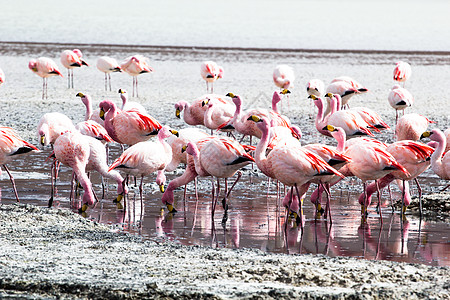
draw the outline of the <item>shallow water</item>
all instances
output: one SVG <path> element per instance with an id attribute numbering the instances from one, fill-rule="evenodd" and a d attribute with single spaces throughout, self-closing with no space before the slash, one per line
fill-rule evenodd
<path id="1" fill-rule="evenodd" d="M 287 63 L 293 66 L 297 77 L 289 102 L 283 104 L 283 112 L 304 131 L 304 143 L 323 142 L 330 144 L 334 142 L 317 134 L 313 126 L 313 110 L 306 98 L 304 87 L 309 79 L 316 77 L 328 82 L 335 76 L 350 75 L 369 87 L 370 92 L 352 99 L 352 106 L 364 105 L 376 110 L 393 127 L 394 113 L 387 103 L 387 95 L 392 84 L 392 69 L 396 60 L 405 58 L 413 64 L 413 78 L 406 84 L 415 97 L 415 105 L 407 112 L 420 112 L 436 122 L 441 129 L 449 127 L 448 102 L 446 88 L 449 79 L 448 68 L 450 57 L 445 54 L 407 54 L 401 53 L 318 51 L 250 51 L 219 49 L 210 50 L 206 49 L 104 46 L 88 45 L 81 47 L 91 67 L 75 70 L 75 89 L 67 89 L 66 78 L 49 78 L 49 99 L 41 101 L 42 80 L 27 69 L 29 58 L 43 55 L 51 57 L 59 64 L 59 53 L 70 45 L 0 43 L 0 65 L 7 76 L 7 82 L 0 87 L 0 124 L 15 128 L 24 139 L 37 144 L 36 126 L 41 115 L 51 111 L 63 112 L 76 122 L 83 120 L 84 112 L 80 99 L 74 96 L 79 91 L 91 94 L 96 103 L 107 97 L 119 103 L 118 88 L 131 88 L 131 78 L 125 74 L 113 74 L 113 92 L 104 92 L 103 76 L 95 67 L 95 59 L 101 55 L 110 55 L 119 59 L 137 53 L 149 56 L 156 71 L 139 77 L 139 97 L 132 100 L 140 102 L 161 122 L 179 129 L 185 127 L 181 120 L 174 118 L 173 104 L 181 99 L 189 101 L 203 94 L 205 86 L 199 75 L 199 62 L 210 57 L 221 62 L 225 69 L 225 78 L 216 85 L 216 92 L 225 94 L 230 91 L 244 96 L 246 107 L 268 106 L 274 89 L 271 77 L 273 67 L 279 63 Z M 161 195 L 153 177 L 145 180 L 143 210 L 140 203 L 137 188 L 132 189 L 125 211 L 117 208 L 113 202 L 115 186 L 111 183 L 104 199 L 86 213 L 88 218 L 111 225 L 118 231 L 129 232 L 158 240 L 170 240 L 181 244 L 225 247 L 256 248 L 279 253 L 319 253 L 331 256 L 354 256 L 362 258 L 415 262 L 433 265 L 450 265 L 450 232 L 448 224 L 441 221 L 420 220 L 408 213 L 406 221 L 401 222 L 398 214 L 392 214 L 387 193 L 383 195 L 383 220 L 382 227 L 374 206 L 370 207 L 368 223 L 361 224 L 357 194 L 363 189 L 358 181 L 349 180 L 333 189 L 332 200 L 332 228 L 322 219 L 315 220 L 308 193 L 304 205 L 305 223 L 303 232 L 291 223 L 285 228 L 285 212 L 276 203 L 275 187 L 272 183 L 268 198 L 266 178 L 253 173 L 248 166 L 232 194 L 228 219 L 224 228 L 221 224 L 223 210 L 218 206 L 213 224 L 211 220 L 211 184 L 209 179 L 200 179 L 199 202 L 195 202 L 193 184 L 188 185 L 187 199 L 183 201 L 183 189 L 174 192 L 178 214 L 172 215 L 162 212 Z M 10 164 L 22 202 L 46 206 L 49 196 L 49 162 L 44 161 L 50 154 L 50 148 L 42 151 L 18 158 Z M 79 197 L 73 204 L 69 202 L 71 171 L 62 165 L 58 181 L 55 206 L 76 210 L 80 205 Z M 435 191 L 445 184 L 428 170 L 420 180 L 426 194 Z M 1 203 L 11 203 L 15 201 L 7 175 L 3 172 L 1 183 Z M 95 174 L 91 174 L 96 194 L 101 198 L 100 178 Z M 379 136 L 383 141 L 391 142 L 393 129 Z M 168 181 L 183 173 L 180 167 L 175 174 L 168 174 Z M 112 158 L 117 157 L 119 149 L 113 145 Z M 398 191 L 394 188 L 394 197 L 399 198 Z"/>

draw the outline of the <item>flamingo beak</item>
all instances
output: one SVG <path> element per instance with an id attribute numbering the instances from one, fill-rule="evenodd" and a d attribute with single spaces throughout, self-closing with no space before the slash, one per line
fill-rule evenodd
<path id="1" fill-rule="evenodd" d="M 174 208 L 172 204 L 168 204 L 166 205 L 170 213 L 174 213 L 177 212 L 175 208 Z"/>
<path id="2" fill-rule="evenodd" d="M 164 193 L 165 190 L 164 185 L 165 184 L 163 184 L 159 186 L 160 188 L 160 192 L 163 193 Z"/>
<path id="3" fill-rule="evenodd" d="M 44 135 L 42 136 L 41 137 L 40 142 L 43 147 L 45 143 L 45 135 Z"/>
<path id="4" fill-rule="evenodd" d="M 99 115 L 102 120 L 106 119 L 104 117 L 105 113 L 102 107 L 99 114 Z"/>
<path id="5" fill-rule="evenodd" d="M 175 114 L 177 118 L 180 118 L 181 111 L 178 109 L 176 109 L 176 113 Z"/>
<path id="6" fill-rule="evenodd" d="M 76 97 L 84 97 L 84 94 L 80 92 L 76 94 Z"/>
<path id="7" fill-rule="evenodd" d="M 420 139 L 427 138 L 429 138 L 432 134 L 432 132 L 430 131 L 426 131 L 421 135 Z"/>
<path id="8" fill-rule="evenodd" d="M 233 98 L 236 96 L 234 94 L 230 92 L 229 94 L 228 92 L 226 96 L 229 97 Z"/>
<path id="9" fill-rule="evenodd" d="M 179 135 L 178 131 L 174 130 L 170 130 L 171 133 L 176 136 L 179 137 Z"/>

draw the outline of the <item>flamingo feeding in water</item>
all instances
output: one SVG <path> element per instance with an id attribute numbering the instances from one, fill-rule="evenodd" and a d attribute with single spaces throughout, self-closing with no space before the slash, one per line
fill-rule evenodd
<path id="1" fill-rule="evenodd" d="M 41 57 L 37 59 L 32 59 L 30 60 L 28 65 L 29 69 L 42 78 L 43 78 L 43 88 L 42 99 L 47 98 L 48 98 L 47 87 L 47 78 L 52 76 L 56 76 L 58 75 L 62 77 L 64 77 L 63 76 L 59 70 L 55 62 L 49 58 L 45 57 Z"/>
<path id="2" fill-rule="evenodd" d="M 116 59 L 107 56 L 103 56 L 98 58 L 96 66 L 98 70 L 104 73 L 105 73 L 105 91 L 107 90 L 108 84 L 108 80 L 109 82 L 109 89 L 111 92 L 111 73 L 116 72 L 122 72 L 122 70 Z"/>
<path id="3" fill-rule="evenodd" d="M 207 89 L 207 93 L 212 93 L 214 92 L 213 83 L 217 80 L 224 77 L 223 76 L 224 72 L 223 68 L 213 61 L 206 61 L 201 63 L 200 70 L 201 77 L 205 80 Z M 209 88 L 209 83 L 211 84 L 211 88 Z"/>
<path id="4" fill-rule="evenodd" d="M 135 55 L 133 56 L 128 57 L 121 63 L 120 67 L 123 71 L 127 73 L 131 76 L 133 77 L 133 96 L 139 97 L 138 94 L 138 81 L 137 76 L 141 74 L 153 72 L 154 70 L 153 68 L 149 66 L 147 62 L 148 60 L 149 59 L 141 55 Z M 136 89 L 136 94 L 135 92 Z"/>
<path id="5" fill-rule="evenodd" d="M 82 53 L 79 49 L 75 49 L 73 50 L 65 50 L 61 53 L 60 58 L 60 60 L 63 66 L 68 69 L 68 88 L 74 88 L 73 81 L 73 70 L 74 68 L 78 68 L 84 65 L 89 66 L 87 62 L 82 59 Z"/>

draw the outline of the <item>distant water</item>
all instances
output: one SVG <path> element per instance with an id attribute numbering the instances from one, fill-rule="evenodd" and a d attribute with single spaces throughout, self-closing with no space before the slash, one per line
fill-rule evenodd
<path id="1" fill-rule="evenodd" d="M 448 17 L 450 10 L 450 1 L 442 0 L 361 1 L 355 0 L 334 1 L 330 0 L 309 0 L 305 1 L 287 0 L 274 1 L 264 0 L 238 0 L 216 1 L 207 0 L 187 1 L 166 0 L 162 1 L 135 0 L 131 1 L 94 1 L 80 0 L 65 3 L 55 0 L 18 0 L 12 1 L 0 0 L 1 9 L 0 26 L 0 41 L 71 43 L 182 46 L 262 48 L 301 49 L 393 50 L 410 51 L 450 51 L 450 21 Z"/>

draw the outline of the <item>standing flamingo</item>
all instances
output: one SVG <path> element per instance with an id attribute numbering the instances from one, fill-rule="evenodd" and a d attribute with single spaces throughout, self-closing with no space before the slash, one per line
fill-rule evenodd
<path id="1" fill-rule="evenodd" d="M 273 73 L 273 80 L 275 84 L 275 85 L 281 89 L 288 89 L 293 87 L 294 86 L 295 76 L 294 70 L 290 66 L 286 65 L 277 65 L 274 70 Z"/>
<path id="2" fill-rule="evenodd" d="M 389 104 L 396 110 L 396 117 L 395 121 L 397 124 L 398 118 L 398 110 L 402 110 L 404 116 L 404 111 L 407 107 L 411 107 L 413 105 L 414 99 L 414 98 L 410 92 L 396 84 L 397 85 L 394 85 L 389 94 L 388 97 Z"/>
<path id="3" fill-rule="evenodd" d="M 166 126 L 165 126 L 158 132 L 158 141 L 146 141 L 135 144 L 122 153 L 123 154 L 111 164 L 108 171 L 112 171 L 114 169 L 122 169 L 125 173 L 141 177 L 141 181 L 139 189 L 141 202 L 143 201 L 143 178 L 157 171 L 156 183 L 160 186 L 161 192 L 164 192 L 164 186 L 166 179 L 164 172 L 166 167 L 172 160 L 172 149 L 165 139 L 172 135 L 178 135 L 177 131 L 173 130 Z"/>
<path id="4" fill-rule="evenodd" d="M 201 77 L 205 80 L 207 89 L 207 93 L 212 93 L 214 92 L 213 83 L 220 78 L 223 78 L 223 75 L 224 71 L 222 67 L 217 65 L 217 63 L 213 61 L 203 61 L 200 67 L 200 71 Z M 209 83 L 211 83 L 211 88 L 209 88 Z"/>
<path id="5" fill-rule="evenodd" d="M 358 89 L 354 87 L 350 82 L 344 81 L 338 80 L 340 81 L 336 81 L 329 84 L 326 89 L 326 93 L 337 94 L 341 97 L 341 107 L 338 107 L 338 111 L 342 108 L 348 108 L 348 103 L 351 97 L 352 97 L 356 94 L 360 93 Z M 331 110 L 331 106 L 329 102 L 326 110 L 325 115 L 329 113 Z"/>
<path id="6" fill-rule="evenodd" d="M 80 50 L 79 49 L 75 49 L 73 50 L 65 50 L 61 53 L 60 57 L 61 63 L 62 63 L 64 67 L 68 69 L 68 88 L 74 88 L 73 81 L 73 70 L 74 68 L 78 68 L 84 65 L 89 66 L 87 62 L 82 59 L 82 54 Z"/>
<path id="7" fill-rule="evenodd" d="M 115 104 L 108 100 L 104 100 L 99 104 L 100 110 L 100 117 L 103 117 L 105 121 L 105 128 L 112 139 L 121 144 L 133 145 L 139 142 L 145 141 L 156 135 L 162 127 L 158 121 L 149 115 L 141 113 L 135 110 L 123 111 L 117 108 Z"/>
<path id="8" fill-rule="evenodd" d="M 235 130 L 231 125 L 224 127 L 220 126 L 229 122 L 233 117 L 235 109 L 234 105 L 229 101 L 227 101 L 221 98 L 214 98 L 210 99 L 208 98 L 203 101 L 202 105 L 207 106 L 207 110 L 205 111 L 204 118 L 204 125 L 208 128 L 212 130 L 219 129 L 224 130 Z"/>
<path id="9" fill-rule="evenodd" d="M 417 177 L 425 171 L 430 165 L 430 158 L 434 150 L 433 148 L 425 144 L 406 140 L 404 141 L 398 141 L 389 145 L 386 149 L 396 160 L 399 163 L 407 170 L 409 174 L 406 174 L 400 170 L 394 171 L 386 175 L 379 180 L 379 188 L 382 189 L 395 179 L 400 179 L 403 183 L 403 187 L 400 187 L 403 191 L 402 208 L 401 213 L 403 214 L 411 201 L 410 195 L 408 194 L 409 188 L 405 183 L 406 181 L 414 179 L 418 187 L 419 193 L 420 213 L 422 213 L 421 197 L 422 193 Z M 374 183 L 367 186 L 366 193 L 366 197 L 370 200 L 371 195 L 376 191 L 376 185 Z M 359 198 L 361 204 L 363 202 L 364 194 L 361 194 Z"/>
<path id="10" fill-rule="evenodd" d="M 116 72 L 122 72 L 122 70 L 117 61 L 113 58 L 107 56 L 103 56 L 98 58 L 97 63 L 96 65 L 98 70 L 104 73 L 105 73 L 105 91 L 107 91 L 108 83 L 109 80 L 109 89 L 111 92 L 111 73 Z"/>
<path id="11" fill-rule="evenodd" d="M 56 159 L 60 162 L 72 168 L 72 169 L 84 190 L 83 200 L 83 204 L 80 210 L 80 214 L 86 211 L 88 207 L 94 204 L 95 196 L 92 189 L 92 185 L 86 173 L 86 166 L 88 163 L 90 151 L 90 147 L 86 137 L 77 131 L 72 132 L 68 130 L 57 138 L 54 144 L 54 151 Z"/>
<path id="12" fill-rule="evenodd" d="M 434 123 L 434 122 L 423 116 L 416 113 L 407 114 L 402 116 L 398 121 L 396 125 L 395 132 L 395 136 L 398 141 L 403 140 L 411 140 L 415 141 L 419 140 L 423 132 L 427 130 L 429 123 Z"/>
<path id="13" fill-rule="evenodd" d="M 2 69 L 0 67 L 0 87 L 5 81 L 5 75 Z"/>
<path id="14" fill-rule="evenodd" d="M 145 57 L 141 55 L 135 55 L 133 56 L 127 57 L 120 65 L 121 69 L 133 77 L 133 98 L 135 95 L 135 89 L 136 91 L 136 97 L 140 97 L 138 95 L 138 81 L 137 76 L 141 74 L 153 72 L 154 70 L 153 68 L 149 66 L 147 62 L 148 58 Z"/>
<path id="15" fill-rule="evenodd" d="M 394 81 L 403 82 L 403 87 L 404 87 L 406 82 L 411 76 L 412 72 L 410 64 L 406 63 L 408 62 L 398 61 L 400 62 L 397 62 L 393 72 L 393 77 Z"/>
<path id="16" fill-rule="evenodd" d="M 363 93 L 368 92 L 368 89 L 364 86 L 352 78 L 348 76 L 339 76 L 341 77 L 337 77 L 332 80 L 331 83 L 333 83 L 341 81 L 348 83 L 356 89 L 357 89 L 359 93 Z"/>
<path id="17" fill-rule="evenodd" d="M 8 174 L 10 179 L 17 202 L 19 202 L 19 199 L 14 179 L 12 175 L 6 165 L 8 163 L 14 159 L 16 155 L 28 153 L 32 151 L 39 151 L 36 147 L 22 139 L 12 128 L 8 127 L 0 126 L 0 163 Z M 1 175 L 1 168 L 0 173 Z"/>
<path id="18" fill-rule="evenodd" d="M 37 59 L 32 59 L 30 60 L 28 65 L 29 69 L 42 78 L 43 78 L 43 88 L 42 99 L 47 98 L 48 98 L 47 89 L 47 78 L 52 76 L 56 76 L 58 75 L 62 77 L 64 77 L 63 76 L 59 70 L 55 62 L 49 58 L 45 57 L 41 57 L 36 60 Z"/>
<path id="19" fill-rule="evenodd" d="M 212 215 L 214 215 L 215 207 L 220 191 L 219 178 L 225 178 L 225 196 L 222 202 L 223 208 L 225 209 L 224 220 L 226 220 L 227 204 L 228 197 L 231 191 L 240 177 L 239 175 L 235 182 L 229 190 L 227 188 L 227 178 L 231 177 L 241 168 L 254 161 L 253 157 L 247 154 L 242 146 L 234 140 L 229 138 L 221 138 L 215 137 L 206 141 L 200 151 L 195 143 L 189 142 L 186 148 L 188 154 L 193 155 L 196 173 L 200 176 L 212 176 L 217 178 L 217 185 L 218 183 L 216 198 L 215 195 L 214 188 L 213 186 L 212 199 Z"/>

